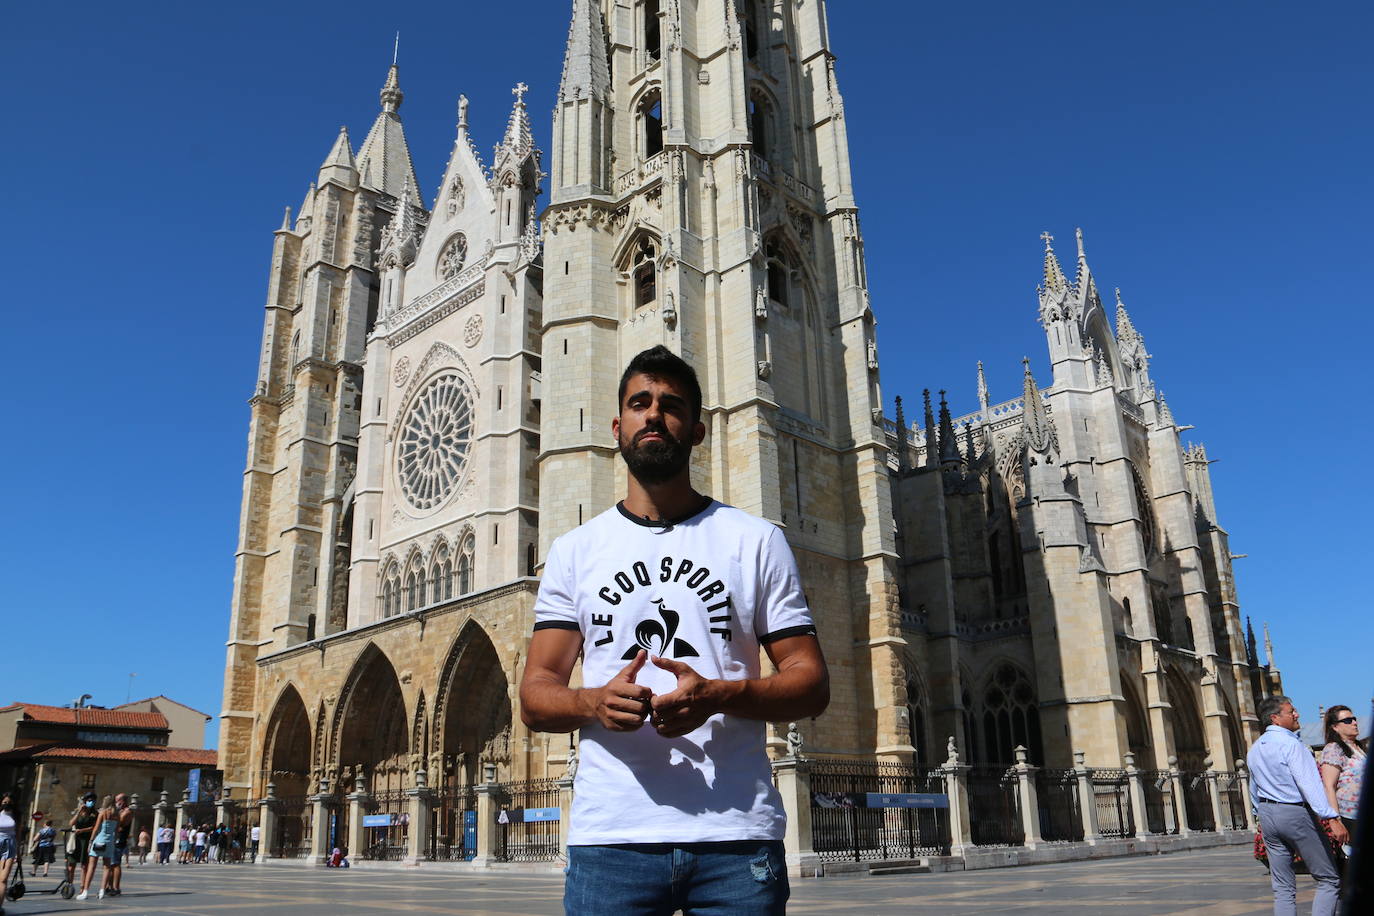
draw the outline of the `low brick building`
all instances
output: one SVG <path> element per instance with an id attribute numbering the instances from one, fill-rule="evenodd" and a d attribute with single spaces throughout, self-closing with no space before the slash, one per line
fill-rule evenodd
<path id="1" fill-rule="evenodd" d="M 189 719 L 183 711 L 204 715 L 161 697 L 138 703 L 142 708 L 57 707 L 23 702 L 0 708 L 0 787 L 17 791 L 20 806 L 26 817 L 41 812 L 63 826 L 86 791 L 93 791 L 102 796 L 121 792 L 138 796 L 137 825 L 152 826 L 152 807 L 165 789 L 172 802 L 180 801 L 191 770 L 198 768 L 208 773 L 216 767 L 218 752 L 200 747 L 179 747 L 169 744 L 174 731 L 167 715 L 157 709 L 160 700 L 172 705 L 174 713 Z M 175 730 L 182 741 L 195 735 L 183 724 Z"/>

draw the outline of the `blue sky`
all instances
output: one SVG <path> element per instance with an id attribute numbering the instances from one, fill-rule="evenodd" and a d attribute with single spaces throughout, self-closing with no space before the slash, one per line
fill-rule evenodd
<path id="1" fill-rule="evenodd" d="M 1119 286 L 1154 358 L 1152 371 L 1188 438 L 1207 443 L 1222 522 L 1231 533 L 1243 613 L 1271 624 L 1286 684 L 1307 717 L 1335 701 L 1368 710 L 1374 617 L 1356 575 L 1368 546 L 1370 501 L 1347 459 L 1370 452 L 1369 427 L 1351 413 L 1365 398 L 1371 318 L 1368 36 L 1374 28 L 1367 4 L 830 3 L 879 336 L 884 398 L 947 387 L 956 413 L 975 408 L 974 365 L 983 359 L 995 401 L 1018 394 L 1023 354 L 1046 383 L 1047 355 L 1035 314 L 1043 229 L 1071 259 L 1074 227 L 1081 226 L 1100 288 Z M 10 484 L 0 548 L 6 655 L 0 699 L 64 704 L 84 692 L 106 706 L 142 696 L 164 693 L 210 713 L 218 713 L 248 416 L 273 231 L 286 205 L 297 206 L 342 123 L 359 141 L 374 117 L 395 31 L 400 30 L 404 121 L 422 186 L 431 198 L 453 139 L 457 95 L 466 92 L 480 148 L 498 142 L 516 81 L 528 82 L 537 140 L 546 148 L 570 2 L 551 0 L 512 5 L 414 4 L 390 9 L 344 0 L 330 4 L 18 4 L 8 9 L 0 50 L 9 126 L 2 146 L 10 400 L 0 470 Z"/>

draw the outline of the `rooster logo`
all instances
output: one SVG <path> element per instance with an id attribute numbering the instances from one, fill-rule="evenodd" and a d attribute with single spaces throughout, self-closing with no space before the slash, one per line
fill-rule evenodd
<path id="1" fill-rule="evenodd" d="M 650 655 L 662 657 L 669 656 L 668 650 L 671 646 L 671 658 L 698 657 L 699 653 L 686 640 L 676 637 L 680 619 L 679 613 L 667 607 L 663 599 L 654 599 L 662 623 L 651 618 L 642 621 L 635 627 L 635 644 L 622 656 L 622 660 L 631 660 L 642 649 L 647 651 Z"/>

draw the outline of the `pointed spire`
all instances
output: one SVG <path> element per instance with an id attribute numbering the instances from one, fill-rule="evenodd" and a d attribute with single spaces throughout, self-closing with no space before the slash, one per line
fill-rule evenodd
<path id="1" fill-rule="evenodd" d="M 397 111 L 403 98 L 399 85 L 398 68 L 394 63 L 389 70 L 386 82 L 381 92 L 382 109 L 369 131 L 357 155 L 357 167 L 364 185 L 398 198 L 407 180 L 418 185 L 403 128 Z"/>
<path id="2" fill-rule="evenodd" d="M 572 18 L 565 53 L 565 58 L 559 90 L 559 99 L 566 102 L 585 97 L 605 100 L 609 92 L 610 82 L 606 36 L 599 0 L 574 0 Z"/>
<path id="3" fill-rule="evenodd" d="M 278 231 L 291 231 L 291 209 L 288 204 L 285 208 L 284 217 L 281 225 Z"/>
<path id="4" fill-rule="evenodd" d="M 397 112 L 403 101 L 404 95 L 400 88 L 398 75 L 399 69 L 394 61 L 389 69 L 387 79 L 380 93 L 380 101 L 384 112 L 393 113 Z"/>
<path id="5" fill-rule="evenodd" d="M 1081 293 L 1087 292 L 1091 288 L 1095 287 L 1087 262 L 1082 229 L 1076 227 L 1075 232 L 1077 251 L 1077 261 L 1075 283 L 1075 288 Z"/>
<path id="6" fill-rule="evenodd" d="M 316 184 L 312 181 L 309 185 L 303 201 L 297 212 L 295 231 L 299 234 L 309 233 L 311 226 L 311 216 L 313 212 L 313 205 L 316 192 Z"/>
<path id="7" fill-rule="evenodd" d="M 971 422 L 965 421 L 964 425 L 965 443 L 965 458 L 967 463 L 971 465 L 977 460 L 977 453 L 973 429 Z"/>
<path id="8" fill-rule="evenodd" d="M 1266 666 L 1272 670 L 1277 668 L 1268 622 L 1263 623 L 1264 642 L 1266 657 Z"/>
<path id="9" fill-rule="evenodd" d="M 1116 336 L 1119 341 L 1125 341 L 1129 339 L 1139 339 L 1139 335 L 1132 323 L 1122 298 L 1120 290 L 1118 286 L 1115 290 L 1116 318 Z"/>
<path id="10" fill-rule="evenodd" d="M 946 391 L 941 388 L 940 393 L 939 424 L 939 455 L 941 464 L 959 463 L 960 459 L 958 444 L 946 398 Z"/>
<path id="11" fill-rule="evenodd" d="M 989 411 L 989 394 L 985 376 L 983 363 L 980 359 L 977 363 L 977 394 L 980 412 L 982 413 L 984 425 L 990 422 Z"/>
<path id="12" fill-rule="evenodd" d="M 1251 619 L 1247 614 L 1246 621 L 1246 639 L 1247 663 L 1252 667 L 1258 667 L 1258 654 L 1255 633 L 1252 624 Z"/>
<path id="13" fill-rule="evenodd" d="M 1067 280 L 1052 247 L 1053 236 L 1045 230 L 1040 236 L 1045 244 L 1043 283 L 1045 289 L 1058 292 L 1068 288 Z"/>
<path id="14" fill-rule="evenodd" d="M 1172 426 L 1176 425 L 1171 411 L 1165 399 L 1162 391 L 1157 392 L 1158 408 L 1158 415 L 1160 426 Z"/>
<path id="15" fill-rule="evenodd" d="M 928 388 L 923 389 L 926 460 L 926 466 L 932 467 L 937 464 L 938 456 L 938 447 L 934 417 L 930 396 L 930 392 Z"/>
<path id="16" fill-rule="evenodd" d="M 459 138 L 466 137 L 468 130 L 468 115 L 469 101 L 465 94 L 460 94 L 458 102 L 458 118 L 457 127 Z"/>
<path id="17" fill-rule="evenodd" d="M 1050 418 L 1045 404 L 1030 368 L 1030 360 L 1023 356 L 1024 376 L 1023 399 L 1023 420 L 1027 444 L 1034 450 L 1040 452 L 1050 452 L 1058 449 L 1057 433 Z"/>
<path id="18" fill-rule="evenodd" d="M 908 436 L 901 395 L 895 397 L 895 416 L 898 468 L 899 472 L 907 470 L 909 466 L 908 455 Z"/>
<path id="19" fill-rule="evenodd" d="M 524 82 L 520 82 L 512 89 L 512 93 L 516 98 L 503 140 L 502 149 L 518 159 L 528 154 L 533 148 L 533 137 L 524 97 L 529 88 Z"/>
<path id="20" fill-rule="evenodd" d="M 339 166 L 350 168 L 355 168 L 355 161 L 349 137 L 347 126 L 340 126 L 339 133 L 322 167 Z"/>

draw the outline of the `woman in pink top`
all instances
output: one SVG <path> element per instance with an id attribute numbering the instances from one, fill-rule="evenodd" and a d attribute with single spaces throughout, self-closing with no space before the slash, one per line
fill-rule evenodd
<path id="1" fill-rule="evenodd" d="M 1326 743 L 1319 757 L 1320 771 L 1329 802 L 1338 812 L 1348 828 L 1353 832 L 1367 757 L 1365 743 L 1357 739 L 1359 728 L 1357 719 L 1347 706 L 1333 706 L 1324 715 L 1324 732 Z"/>

